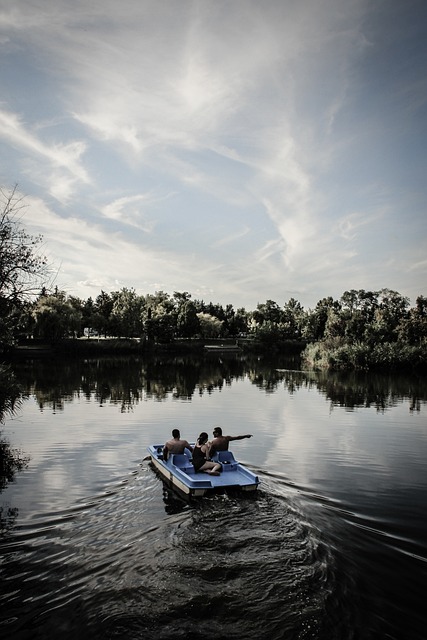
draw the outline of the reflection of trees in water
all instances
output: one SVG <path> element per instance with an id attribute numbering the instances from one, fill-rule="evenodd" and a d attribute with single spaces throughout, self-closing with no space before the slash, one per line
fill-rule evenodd
<path id="1" fill-rule="evenodd" d="M 403 399 L 408 399 L 410 404 L 408 409 L 420 411 L 421 403 L 427 400 L 425 380 L 415 377 L 392 375 L 372 374 L 352 372 L 352 373 L 338 375 L 320 376 L 319 387 L 331 401 L 333 405 L 342 406 L 352 409 L 358 407 L 375 408 L 380 412 L 397 405 Z"/>
<path id="2" fill-rule="evenodd" d="M 10 445 L 8 441 L 0 437 L 0 493 L 5 489 L 8 483 L 13 481 L 16 473 L 24 468 L 28 466 L 28 458 L 26 458 L 17 450 L 11 449 Z M 0 534 L 11 528 L 18 514 L 18 509 L 8 506 L 4 508 L 0 506 Z"/>
<path id="3" fill-rule="evenodd" d="M 21 400 L 21 395 L 20 390 L 13 373 L 10 367 L 5 365 L 0 364 L 0 423 L 3 423 L 6 415 L 12 415 L 19 404 Z"/>
<path id="4" fill-rule="evenodd" d="M 283 386 L 292 394 L 302 387 L 316 388 L 328 398 L 332 404 L 349 408 L 375 406 L 379 411 L 393 406 L 403 398 L 410 398 L 410 408 L 420 410 L 420 403 L 426 399 L 425 385 L 419 379 L 389 375 L 352 373 L 300 371 L 299 361 L 255 356 L 228 354 L 207 354 L 203 356 L 154 357 L 150 359 L 134 357 L 60 360 L 42 360 L 15 365 L 21 383 L 29 394 L 35 397 L 41 409 L 48 407 L 55 411 L 62 410 L 67 402 L 81 396 L 89 400 L 96 400 L 99 404 L 112 403 L 119 405 L 122 411 L 128 411 L 143 400 L 151 399 L 162 401 L 169 397 L 180 399 L 190 399 L 196 394 L 212 393 L 238 380 L 246 379 L 266 393 L 273 393 Z"/>
<path id="5" fill-rule="evenodd" d="M 180 357 L 151 359 L 129 358 L 125 357 L 63 361 L 45 360 L 34 361 L 30 363 L 16 363 L 15 368 L 21 383 L 28 393 L 35 397 L 41 409 L 48 407 L 58 410 L 63 409 L 65 403 L 81 395 L 88 400 L 94 399 L 101 404 L 108 402 L 120 404 L 123 410 L 127 410 L 144 399 L 162 400 L 170 396 L 189 399 L 196 393 L 211 392 L 244 375 L 244 364 L 236 360 L 208 359 L 204 360 Z"/>
<path id="6" fill-rule="evenodd" d="M 16 411 L 19 406 L 21 399 L 20 391 L 13 374 L 9 367 L 0 365 L 0 423 L 3 423 L 6 416 L 11 415 Z M 8 483 L 13 481 L 16 473 L 28 465 L 28 459 L 22 456 L 21 452 L 11 449 L 9 442 L 0 435 L 0 493 L 5 489 Z M 10 528 L 13 524 L 18 512 L 16 508 L 8 507 L 4 508 L 0 506 L 0 533 Z"/>
<path id="7" fill-rule="evenodd" d="M 301 387 L 315 387 L 331 401 L 331 405 L 345 407 L 351 409 L 358 407 L 375 408 L 380 412 L 397 405 L 402 399 L 409 399 L 409 411 L 420 411 L 422 402 L 427 401 L 427 388 L 425 382 L 422 378 L 416 377 L 355 372 L 343 372 L 283 371 L 283 381 L 287 389 L 292 392 Z"/>

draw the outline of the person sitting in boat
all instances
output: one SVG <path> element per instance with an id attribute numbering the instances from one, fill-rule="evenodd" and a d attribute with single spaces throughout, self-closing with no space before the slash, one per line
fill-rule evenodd
<path id="1" fill-rule="evenodd" d="M 211 448 L 210 455 L 212 456 L 215 452 L 222 451 L 227 451 L 229 448 L 229 443 L 232 441 L 239 440 L 252 437 L 252 434 L 241 435 L 237 436 L 229 436 L 231 435 L 224 436 L 222 433 L 222 428 L 218 426 L 215 426 L 213 432 L 214 437 L 211 444 Z"/>
<path id="2" fill-rule="evenodd" d="M 205 472 L 211 475 L 218 475 L 222 469 L 221 464 L 213 462 L 209 460 L 211 447 L 208 441 L 208 435 L 206 432 L 202 432 L 199 437 L 193 450 L 193 464 L 196 472 L 201 471 Z"/>
<path id="3" fill-rule="evenodd" d="M 181 438 L 179 429 L 172 429 L 172 439 L 168 440 L 165 444 L 163 448 L 163 459 L 167 460 L 170 454 L 183 454 L 186 447 L 191 452 L 193 452 L 193 447 L 189 444 L 187 440 Z"/>

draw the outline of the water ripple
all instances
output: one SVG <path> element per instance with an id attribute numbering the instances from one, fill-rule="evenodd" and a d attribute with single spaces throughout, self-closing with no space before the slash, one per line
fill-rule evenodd
<path id="1" fill-rule="evenodd" d="M 2 545 L 2 603 L 6 612 L 0 622 L 0 630 L 4 639 L 48 638 L 54 627 L 63 640 L 89 634 L 94 638 L 203 638 L 228 639 L 232 629 L 234 637 L 257 640 L 283 638 L 290 640 L 362 640 L 375 638 L 376 620 L 366 622 L 366 601 L 374 591 L 364 587 L 362 568 L 358 571 L 357 551 L 345 548 L 347 528 L 356 526 L 361 532 L 379 525 L 360 521 L 347 505 L 312 492 L 309 487 L 296 486 L 281 474 L 261 474 L 261 489 L 253 496 L 216 496 L 189 504 L 166 489 L 149 467 L 143 464 L 130 478 L 63 511 L 39 514 L 8 534 Z M 360 549 L 367 551 L 366 540 L 360 540 Z"/>

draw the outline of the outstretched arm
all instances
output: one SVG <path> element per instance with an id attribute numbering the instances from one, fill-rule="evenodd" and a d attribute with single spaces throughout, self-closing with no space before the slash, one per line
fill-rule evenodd
<path id="1" fill-rule="evenodd" d="M 233 436 L 229 436 L 229 440 L 231 441 L 235 440 L 239 440 L 247 438 L 251 438 L 252 436 L 252 434 L 247 434 L 245 435 Z"/>

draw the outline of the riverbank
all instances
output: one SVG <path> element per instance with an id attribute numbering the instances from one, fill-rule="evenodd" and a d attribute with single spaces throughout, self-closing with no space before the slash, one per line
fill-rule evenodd
<path id="1" fill-rule="evenodd" d="M 211 353 L 219 355 L 245 353 L 260 354 L 269 354 L 273 353 L 293 355 L 299 355 L 305 346 L 302 342 L 289 341 L 268 345 L 247 338 L 235 339 L 178 339 L 168 343 L 157 343 L 141 340 L 137 338 L 115 338 L 87 337 L 74 339 L 66 339 L 52 343 L 35 340 L 27 340 L 12 348 L 3 354 L 3 359 L 11 360 L 19 358 L 34 358 L 51 357 L 57 355 L 127 355 L 163 354 L 176 355 L 202 355 L 206 353 Z"/>
<path id="2" fill-rule="evenodd" d="M 115 338 L 87 337 L 74 339 L 66 339 L 52 343 L 35 340 L 27 340 L 3 353 L 0 360 L 9 361 L 20 359 L 31 359 L 65 357 L 91 357 L 120 355 L 149 356 L 192 356 L 202 358 L 206 356 L 220 357 L 253 356 L 266 357 L 275 356 L 296 357 L 301 358 L 303 368 L 308 369 L 334 371 L 412 371 L 423 374 L 427 371 L 427 345 L 412 346 L 402 343 L 381 343 L 372 347 L 361 343 L 346 344 L 341 342 L 328 341 L 306 344 L 299 341 L 284 341 L 269 343 L 254 340 L 250 338 L 228 339 L 177 339 L 168 343 L 158 343 L 141 340 L 137 338 Z"/>

